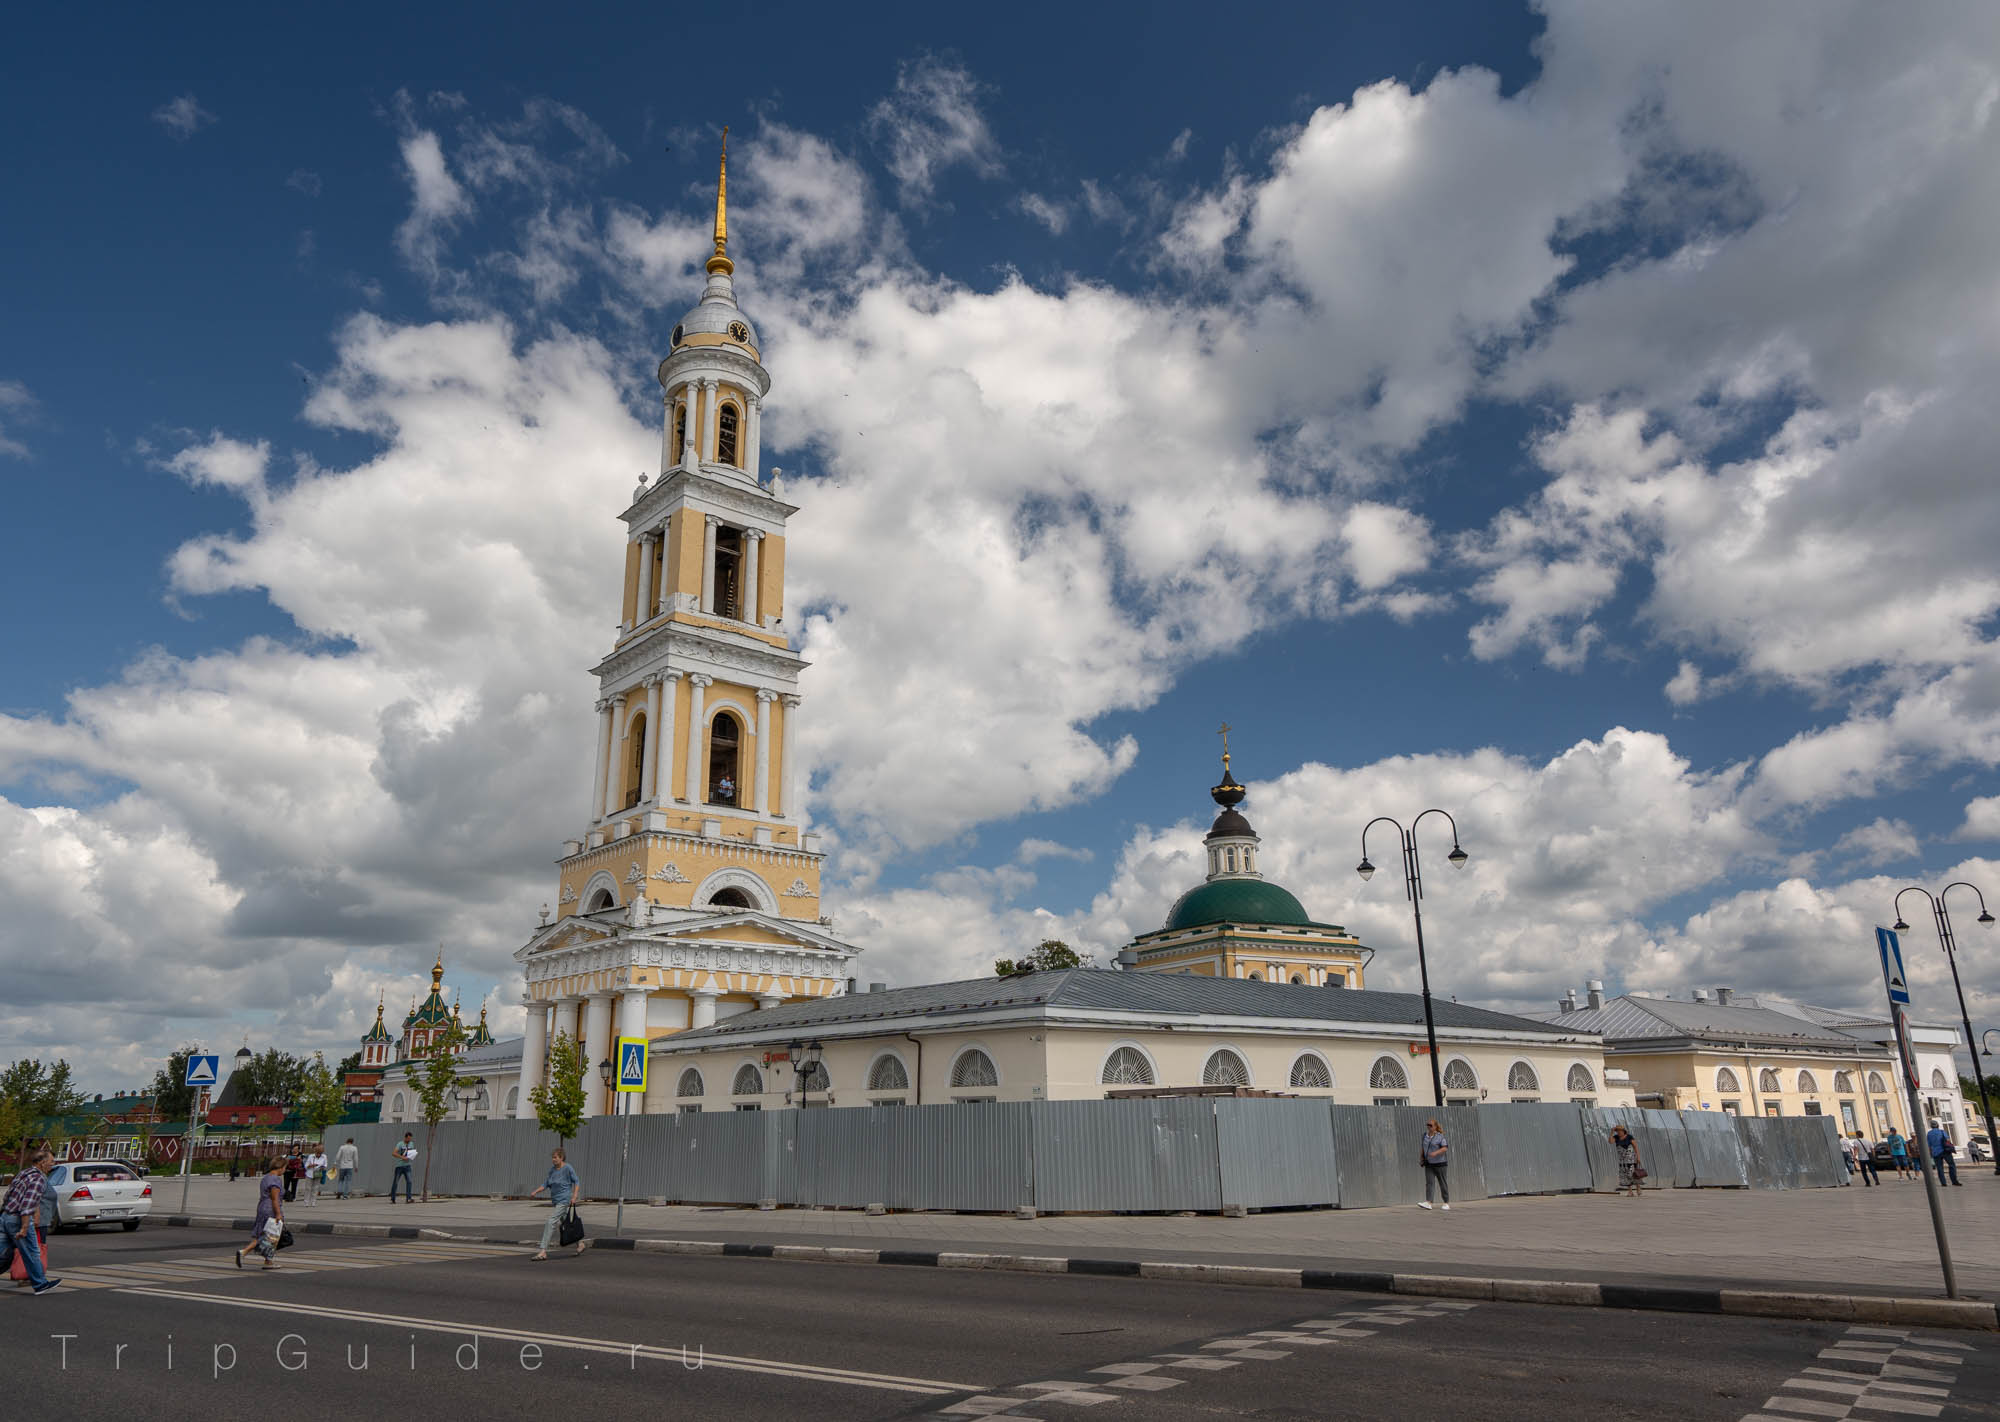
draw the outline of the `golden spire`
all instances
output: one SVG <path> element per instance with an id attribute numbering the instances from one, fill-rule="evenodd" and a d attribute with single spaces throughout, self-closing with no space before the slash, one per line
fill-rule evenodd
<path id="1" fill-rule="evenodd" d="M 1228 735 L 1232 728 L 1228 723 L 1224 722 L 1220 726 L 1218 734 L 1222 737 L 1222 759 L 1225 772 L 1225 780 L 1227 780 L 1231 758 L 1228 748 Z"/>
<path id="2" fill-rule="evenodd" d="M 733 272 L 733 263 L 726 254 L 727 239 L 726 216 L 726 150 L 728 127 L 723 128 L 722 149 L 719 169 L 714 230 L 714 252 L 706 264 L 706 271 L 711 274 L 727 275 Z"/>
<path id="3" fill-rule="evenodd" d="M 441 992 L 441 983 L 444 970 L 442 956 L 442 946 L 440 945 L 439 954 L 433 969 L 433 993 Z"/>

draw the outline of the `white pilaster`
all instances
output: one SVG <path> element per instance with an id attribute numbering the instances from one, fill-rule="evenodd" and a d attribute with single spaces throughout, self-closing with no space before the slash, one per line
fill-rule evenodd
<path id="1" fill-rule="evenodd" d="M 691 380 L 684 387 L 684 400 L 686 415 L 684 426 L 684 440 L 681 456 L 682 467 L 692 472 L 697 466 L 697 449 L 699 440 L 698 417 L 697 384 Z"/>
<path id="2" fill-rule="evenodd" d="M 799 779 L 797 771 L 795 725 L 796 713 L 802 699 L 796 695 L 784 695 L 781 700 L 784 710 L 781 736 L 782 744 L 781 769 L 782 781 L 780 815 L 791 819 L 803 830 L 805 820 L 799 800 Z"/>
<path id="3" fill-rule="evenodd" d="M 597 745 L 595 778 L 590 817 L 593 823 L 602 818 L 605 812 L 607 770 L 612 728 L 612 703 L 608 697 L 595 702 L 600 721 L 599 736 Z"/>
<path id="4" fill-rule="evenodd" d="M 611 1057 L 615 1047 L 611 1034 L 613 999 L 610 993 L 597 993 L 587 999 L 585 1034 L 586 1050 L 585 1069 L 586 1115 L 606 1114 L 606 1092 L 599 1068 L 600 1062 Z"/>
<path id="5" fill-rule="evenodd" d="M 712 985 L 690 989 L 690 1030 L 714 1025 L 716 1000 L 720 990 Z"/>
<path id="6" fill-rule="evenodd" d="M 676 684 L 684 674 L 680 671 L 669 669 L 661 674 L 662 687 L 659 699 L 659 718 L 655 733 L 658 760 L 655 782 L 659 800 L 664 801 L 671 797 L 671 758 L 675 744 Z"/>
<path id="7" fill-rule="evenodd" d="M 776 992 L 760 993 L 757 998 L 759 1010 L 767 1010 L 783 1004 L 786 1000 L 784 994 Z"/>
<path id="8" fill-rule="evenodd" d="M 646 679 L 645 684 L 648 695 L 647 722 L 642 752 L 643 756 L 641 794 L 641 803 L 652 802 L 655 797 L 657 780 L 660 712 L 662 697 L 662 677 L 654 676 Z"/>
<path id="9" fill-rule="evenodd" d="M 702 804 L 705 788 L 702 782 L 705 691 L 713 679 L 700 673 L 689 676 L 691 691 L 690 715 L 686 739 L 685 799 L 691 804 Z"/>
<path id="10" fill-rule="evenodd" d="M 715 379 L 705 379 L 701 382 L 703 395 L 703 433 L 701 449 L 701 456 L 711 462 L 715 460 L 717 451 L 718 414 L 720 409 L 719 384 Z"/>
<path id="11" fill-rule="evenodd" d="M 744 543 L 743 566 L 743 590 L 741 600 L 741 620 L 754 627 L 759 625 L 759 605 L 758 586 L 760 549 L 764 534 L 758 530 L 746 530 L 743 535 Z"/>
<path id="12" fill-rule="evenodd" d="M 573 1045 L 579 1040 L 578 1015 L 581 998 L 565 997 L 556 1000 L 553 1008 L 550 1044 L 552 1048 L 557 1036 L 567 1035 Z"/>
<path id="13" fill-rule="evenodd" d="M 757 694 L 757 740 L 753 807 L 758 815 L 768 815 L 769 808 L 771 705 L 779 693 L 766 689 L 758 689 Z"/>
<path id="14" fill-rule="evenodd" d="M 761 400 L 753 396 L 746 396 L 746 402 L 748 406 L 744 468 L 750 479 L 754 482 L 759 480 L 760 453 Z"/>
<path id="15" fill-rule="evenodd" d="M 635 626 L 642 625 L 650 620 L 653 594 L 653 554 L 655 535 L 649 532 L 641 535 L 639 539 L 640 557 L 638 596 L 635 612 Z"/>
<path id="16" fill-rule="evenodd" d="M 621 693 L 610 698 L 611 705 L 607 755 L 605 760 L 602 784 L 604 791 L 602 814 L 604 818 L 610 818 L 622 808 L 622 777 L 618 772 L 621 760 L 618 751 L 623 741 L 622 724 L 626 699 L 625 694 Z"/>
<path id="17" fill-rule="evenodd" d="M 701 588 L 701 611 L 710 614 L 715 612 L 716 559 L 718 533 L 720 521 L 716 516 L 705 516 L 702 581 Z"/>
<path id="18" fill-rule="evenodd" d="M 541 1083 L 548 1048 L 547 1027 L 548 1005 L 531 998 L 524 998 L 526 1021 L 516 1117 L 531 1117 L 535 1114 L 530 1095 Z"/>
<path id="19" fill-rule="evenodd" d="M 673 393 L 663 391 L 663 433 L 660 471 L 663 476 L 671 470 L 678 461 L 679 453 L 674 447 L 673 435 L 677 402 Z"/>

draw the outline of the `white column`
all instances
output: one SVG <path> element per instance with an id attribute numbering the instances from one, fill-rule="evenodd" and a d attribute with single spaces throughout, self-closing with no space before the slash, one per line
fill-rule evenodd
<path id="1" fill-rule="evenodd" d="M 711 461 L 715 458 L 717 447 L 718 416 L 720 404 L 718 381 L 706 378 L 702 381 L 703 409 L 701 455 Z"/>
<path id="2" fill-rule="evenodd" d="M 720 520 L 714 516 L 706 516 L 705 520 L 700 610 L 704 613 L 713 614 L 715 610 L 716 559 L 717 542 Z"/>
<path id="3" fill-rule="evenodd" d="M 619 1006 L 618 1036 L 647 1039 L 647 992 L 642 989 L 630 989 L 622 995 Z M 644 1093 L 636 1093 L 628 1098 L 629 1106 L 619 1107 L 633 1114 L 644 1114 Z"/>
<path id="4" fill-rule="evenodd" d="M 753 808 L 758 815 L 769 815 L 771 705 L 779 693 L 766 689 L 758 689 L 757 694 L 757 741 Z"/>
<path id="5" fill-rule="evenodd" d="M 657 780 L 660 712 L 662 677 L 654 676 L 646 679 L 645 684 L 648 695 L 647 721 L 643 751 L 641 802 L 651 802 L 655 797 Z"/>
<path id="6" fill-rule="evenodd" d="M 748 407 L 744 469 L 754 483 L 759 480 L 760 450 L 761 399 L 746 395 L 746 403 Z"/>
<path id="7" fill-rule="evenodd" d="M 639 537 L 640 559 L 638 597 L 635 610 L 635 626 L 642 625 L 650 620 L 653 591 L 653 556 L 654 534 L 646 533 Z"/>
<path id="8" fill-rule="evenodd" d="M 690 380 L 684 387 L 686 417 L 684 424 L 684 440 L 681 452 L 681 462 L 684 469 L 692 470 L 696 467 L 699 432 L 697 424 L 697 383 Z"/>
<path id="9" fill-rule="evenodd" d="M 611 1040 L 612 996 L 608 993 L 597 993 L 587 999 L 585 1035 L 586 1049 L 585 1060 L 586 1115 L 606 1114 L 606 1091 L 599 1070 L 600 1062 L 611 1057 L 616 1044 Z"/>
<path id="10" fill-rule="evenodd" d="M 781 700 L 784 709 L 782 732 L 782 781 L 780 815 L 791 818 L 802 830 L 805 822 L 799 800 L 799 779 L 797 771 L 795 727 L 796 712 L 802 698 L 796 695 L 784 695 Z"/>
<path id="11" fill-rule="evenodd" d="M 663 391 L 663 433 L 660 471 L 662 476 L 668 473 L 678 461 L 679 452 L 674 448 L 673 435 L 677 400 L 671 392 Z"/>
<path id="12" fill-rule="evenodd" d="M 712 682 L 712 678 L 699 674 L 689 676 L 691 688 L 690 716 L 686 739 L 685 799 L 691 804 L 700 805 L 705 788 L 702 784 L 702 747 L 704 724 L 705 690 Z"/>
<path id="13" fill-rule="evenodd" d="M 590 817 L 593 823 L 602 818 L 605 813 L 607 771 L 612 725 L 612 701 L 606 697 L 595 702 L 600 721 L 599 736 L 597 746 L 595 779 Z"/>
<path id="14" fill-rule="evenodd" d="M 758 585 L 760 546 L 765 534 L 757 530 L 746 530 L 743 535 L 744 547 L 742 576 L 744 585 L 741 603 L 741 619 L 753 626 L 759 626 L 759 606 Z"/>
<path id="15" fill-rule="evenodd" d="M 659 719 L 655 735 L 658 759 L 655 782 L 659 800 L 663 802 L 672 798 L 671 779 L 672 775 L 671 758 L 675 744 L 676 685 L 683 675 L 680 671 L 671 669 L 661 673 L 662 688 L 659 701 Z"/>
<path id="16" fill-rule="evenodd" d="M 691 988 L 690 1030 L 714 1025 L 716 1000 L 721 990 L 713 986 Z"/>
<path id="17" fill-rule="evenodd" d="M 549 1042 L 552 1049 L 556 1036 L 567 1035 L 574 1044 L 578 1036 L 578 1008 L 581 1000 L 573 997 L 558 998 L 554 1004 Z"/>
<path id="18" fill-rule="evenodd" d="M 527 1014 L 516 1117 L 533 1117 L 534 1110 L 530 1097 L 532 1091 L 541 1084 L 548 1046 L 547 1029 L 548 1005 L 531 998 L 523 998 Z"/>
<path id="19" fill-rule="evenodd" d="M 622 807 L 622 777 L 619 773 L 621 758 L 618 752 L 624 738 L 620 731 L 626 699 L 625 694 L 621 693 L 611 698 L 610 729 L 603 781 L 604 793 L 602 812 L 605 819 L 615 815 Z"/>
<path id="20" fill-rule="evenodd" d="M 760 1010 L 767 1010 L 783 1004 L 786 1000 L 784 994 L 774 991 L 758 994 L 758 1003 Z"/>

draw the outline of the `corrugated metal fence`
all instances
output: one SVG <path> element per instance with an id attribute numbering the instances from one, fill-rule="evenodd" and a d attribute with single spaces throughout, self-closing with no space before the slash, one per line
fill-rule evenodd
<path id="1" fill-rule="evenodd" d="M 1734 1118 L 1716 1113 L 1591 1108 L 1560 1104 L 1433 1108 L 1352 1106 L 1300 1099 L 1165 1098 L 654 1115 L 631 1118 L 626 1197 L 716 1203 L 997 1211 L 1028 1205 L 1043 1211 L 1137 1212 L 1319 1206 L 1353 1208 L 1410 1203 L 1423 1197 L 1419 1144 L 1426 1120 L 1438 1118 L 1451 1144 L 1450 1181 L 1454 1198 L 1616 1189 L 1618 1170 L 1608 1131 L 1621 1122 L 1636 1136 L 1650 1187 L 1800 1188 L 1836 1185 L 1845 1177 L 1831 1117 Z M 524 1195 L 545 1177 L 555 1139 L 530 1120 L 441 1122 L 430 1145 L 416 1128 L 416 1185 L 442 1195 Z M 590 1197 L 615 1194 L 623 1121 L 595 1117 L 567 1148 Z M 392 1124 L 334 1128 L 325 1138 L 329 1156 L 350 1136 L 361 1154 L 355 1189 L 379 1196 L 390 1189 L 393 1147 L 407 1127 Z"/>

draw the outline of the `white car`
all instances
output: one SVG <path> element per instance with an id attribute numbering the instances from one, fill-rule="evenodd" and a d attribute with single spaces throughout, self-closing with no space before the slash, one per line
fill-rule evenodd
<path id="1" fill-rule="evenodd" d="M 48 1181 L 56 1203 L 56 1226 L 85 1228 L 94 1223 L 119 1223 L 127 1232 L 136 1230 L 149 1215 L 152 1207 L 152 1186 L 128 1165 L 113 1161 L 81 1161 L 59 1164 L 51 1169 Z"/>

